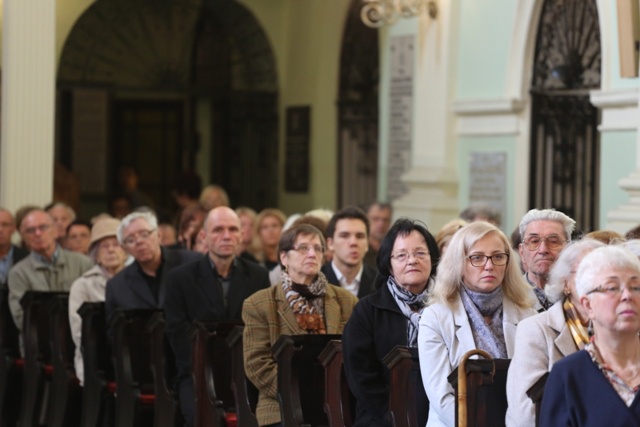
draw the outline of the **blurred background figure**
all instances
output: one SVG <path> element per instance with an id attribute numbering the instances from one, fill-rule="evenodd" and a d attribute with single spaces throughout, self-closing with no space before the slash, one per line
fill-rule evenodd
<path id="1" fill-rule="evenodd" d="M 89 254 L 89 249 L 91 238 L 91 224 L 87 221 L 79 219 L 76 219 L 67 226 L 65 244 L 65 248 L 71 251 L 81 253 L 87 255 Z"/>
<path id="2" fill-rule="evenodd" d="M 605 244 L 620 244 L 625 242 L 625 237 L 619 233 L 609 230 L 597 230 L 586 234 L 584 237 L 592 239 L 597 240 Z"/>
<path id="3" fill-rule="evenodd" d="M 254 254 L 258 251 L 258 245 L 256 241 L 254 228 L 257 215 L 256 211 L 246 206 L 240 206 L 235 210 L 241 221 L 242 239 L 241 243 L 238 248 L 238 252 L 236 255 L 253 262 L 258 262 Z"/>
<path id="4" fill-rule="evenodd" d="M 113 217 L 120 220 L 129 214 L 133 211 L 133 203 L 131 199 L 127 194 L 121 192 L 112 194 L 108 202 L 108 213 Z"/>
<path id="5" fill-rule="evenodd" d="M 229 198 L 226 192 L 222 186 L 218 185 L 207 185 L 202 191 L 199 198 L 199 201 L 202 206 L 207 212 L 216 207 L 223 206 L 230 206 Z"/>
<path id="6" fill-rule="evenodd" d="M 261 264 L 270 271 L 274 269 L 279 264 L 278 255 L 278 244 L 283 227 L 286 220 L 285 214 L 278 209 L 272 208 L 265 208 L 257 215 L 255 223 L 255 232 L 259 238 L 260 250 L 255 256 Z"/>
<path id="7" fill-rule="evenodd" d="M 45 211 L 53 218 L 56 229 L 56 240 L 60 245 L 64 247 L 64 242 L 68 226 L 76 219 L 76 213 L 70 206 L 62 202 L 55 202 L 45 207 Z"/>
<path id="8" fill-rule="evenodd" d="M 155 208 L 155 204 L 152 198 L 138 188 L 139 182 L 138 174 L 134 168 L 130 166 L 122 166 L 118 172 L 118 179 L 121 190 L 128 196 L 131 201 L 131 206 L 133 210 L 145 206 L 153 209 Z"/>
<path id="9" fill-rule="evenodd" d="M 192 249 L 196 242 L 197 236 L 202 227 L 205 218 L 208 213 L 199 204 L 196 204 L 185 207 L 183 210 L 179 222 L 177 234 L 177 246 L 183 248 L 188 249 Z"/>
<path id="10" fill-rule="evenodd" d="M 443 255 L 448 244 L 454 234 L 463 227 L 469 223 L 462 219 L 457 218 L 450 221 L 444 225 L 438 233 L 436 237 L 437 244 L 440 251 L 441 256 Z"/>
<path id="11" fill-rule="evenodd" d="M 369 220 L 370 227 L 369 238 L 369 247 L 363 262 L 373 268 L 377 268 L 377 262 L 376 258 L 382 241 L 391 227 L 392 213 L 392 208 L 390 203 L 374 202 L 369 207 L 367 211 L 367 216 Z"/>
<path id="12" fill-rule="evenodd" d="M 470 206 L 463 210 L 460 214 L 460 218 L 468 222 L 469 223 L 479 221 L 485 221 L 490 223 L 496 226 L 496 227 L 500 227 L 501 217 L 500 213 L 496 209 L 489 205 L 484 203 L 478 203 Z"/>
<path id="13" fill-rule="evenodd" d="M 178 207 L 178 211 L 180 212 L 185 208 L 199 203 L 199 197 L 202 189 L 202 185 L 200 176 L 194 172 L 190 171 L 182 173 L 175 178 L 173 185 L 172 195 Z"/>

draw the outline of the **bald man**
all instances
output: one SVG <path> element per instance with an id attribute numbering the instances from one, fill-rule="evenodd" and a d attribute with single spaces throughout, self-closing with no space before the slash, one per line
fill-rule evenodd
<path id="1" fill-rule="evenodd" d="M 267 270 L 255 263 L 236 257 L 236 252 L 241 242 L 241 222 L 236 212 L 227 207 L 219 207 L 211 210 L 207 216 L 201 230 L 208 252 L 200 259 L 177 268 L 168 275 L 167 295 L 164 304 L 166 323 L 166 335 L 174 352 L 178 371 L 177 387 L 181 406 L 186 425 L 192 426 L 194 422 L 195 402 L 194 388 L 191 373 L 191 344 L 188 332 L 194 320 L 206 322 L 241 321 L 241 311 L 244 300 L 258 290 L 268 288 L 270 284 Z"/>

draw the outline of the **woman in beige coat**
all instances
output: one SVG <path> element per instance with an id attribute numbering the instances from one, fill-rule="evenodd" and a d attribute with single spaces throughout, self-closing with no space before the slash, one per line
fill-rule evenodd
<path id="1" fill-rule="evenodd" d="M 81 341 L 82 319 L 77 312 L 84 302 L 105 302 L 106 282 L 124 267 L 127 256 L 124 250 L 118 243 L 116 233 L 120 221 L 113 218 L 103 218 L 96 222 L 92 228 L 89 254 L 96 264 L 73 283 L 70 290 L 68 309 L 72 338 L 76 347 L 74 363 L 77 376 L 82 386 L 84 377 L 83 364 L 81 349 Z"/>

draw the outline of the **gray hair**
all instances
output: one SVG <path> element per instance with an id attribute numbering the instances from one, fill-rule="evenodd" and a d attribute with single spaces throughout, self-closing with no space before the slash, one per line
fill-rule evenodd
<path id="1" fill-rule="evenodd" d="M 563 249 L 551 269 L 549 275 L 549 279 L 544 289 L 549 301 L 553 303 L 562 299 L 565 283 L 577 268 L 579 263 L 585 255 L 598 248 L 605 246 L 605 244 L 595 239 L 586 238 L 571 243 Z"/>
<path id="2" fill-rule="evenodd" d="M 634 269 L 640 276 L 640 259 L 633 253 L 629 250 L 619 245 L 606 245 L 594 250 L 583 258 L 576 274 L 576 287 L 579 298 L 583 296 L 598 286 L 597 279 L 600 272 L 607 268 L 628 269 Z"/>
<path id="3" fill-rule="evenodd" d="M 153 229 L 157 229 L 158 225 L 156 216 L 149 210 L 145 210 L 141 211 L 136 211 L 129 214 L 122 219 L 121 223 L 118 227 L 117 232 L 117 237 L 118 241 L 122 246 L 123 242 L 123 235 L 124 229 L 128 227 L 134 220 L 138 219 L 142 219 L 146 221 L 149 226 Z"/>
<path id="4" fill-rule="evenodd" d="M 66 210 L 69 214 L 72 222 L 76 219 L 76 213 L 74 209 L 69 205 L 67 203 L 61 202 L 54 202 L 45 208 L 46 213 L 50 213 L 51 210 L 55 208 L 60 207 Z"/>
<path id="5" fill-rule="evenodd" d="M 554 221 L 560 223 L 564 229 L 566 241 L 570 241 L 572 232 L 574 231 L 576 222 L 571 218 L 563 213 L 555 210 L 556 209 L 545 209 L 541 210 L 537 209 L 530 209 L 522 218 L 519 225 L 519 232 L 523 241 L 526 229 L 529 224 L 536 221 Z"/>

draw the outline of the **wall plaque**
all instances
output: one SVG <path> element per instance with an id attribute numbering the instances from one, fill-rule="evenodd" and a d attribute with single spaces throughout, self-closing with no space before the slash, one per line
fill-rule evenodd
<path id="1" fill-rule="evenodd" d="M 506 152 L 471 152 L 469 162 L 469 206 L 478 204 L 489 205 L 499 212 L 503 221 L 506 216 Z"/>

